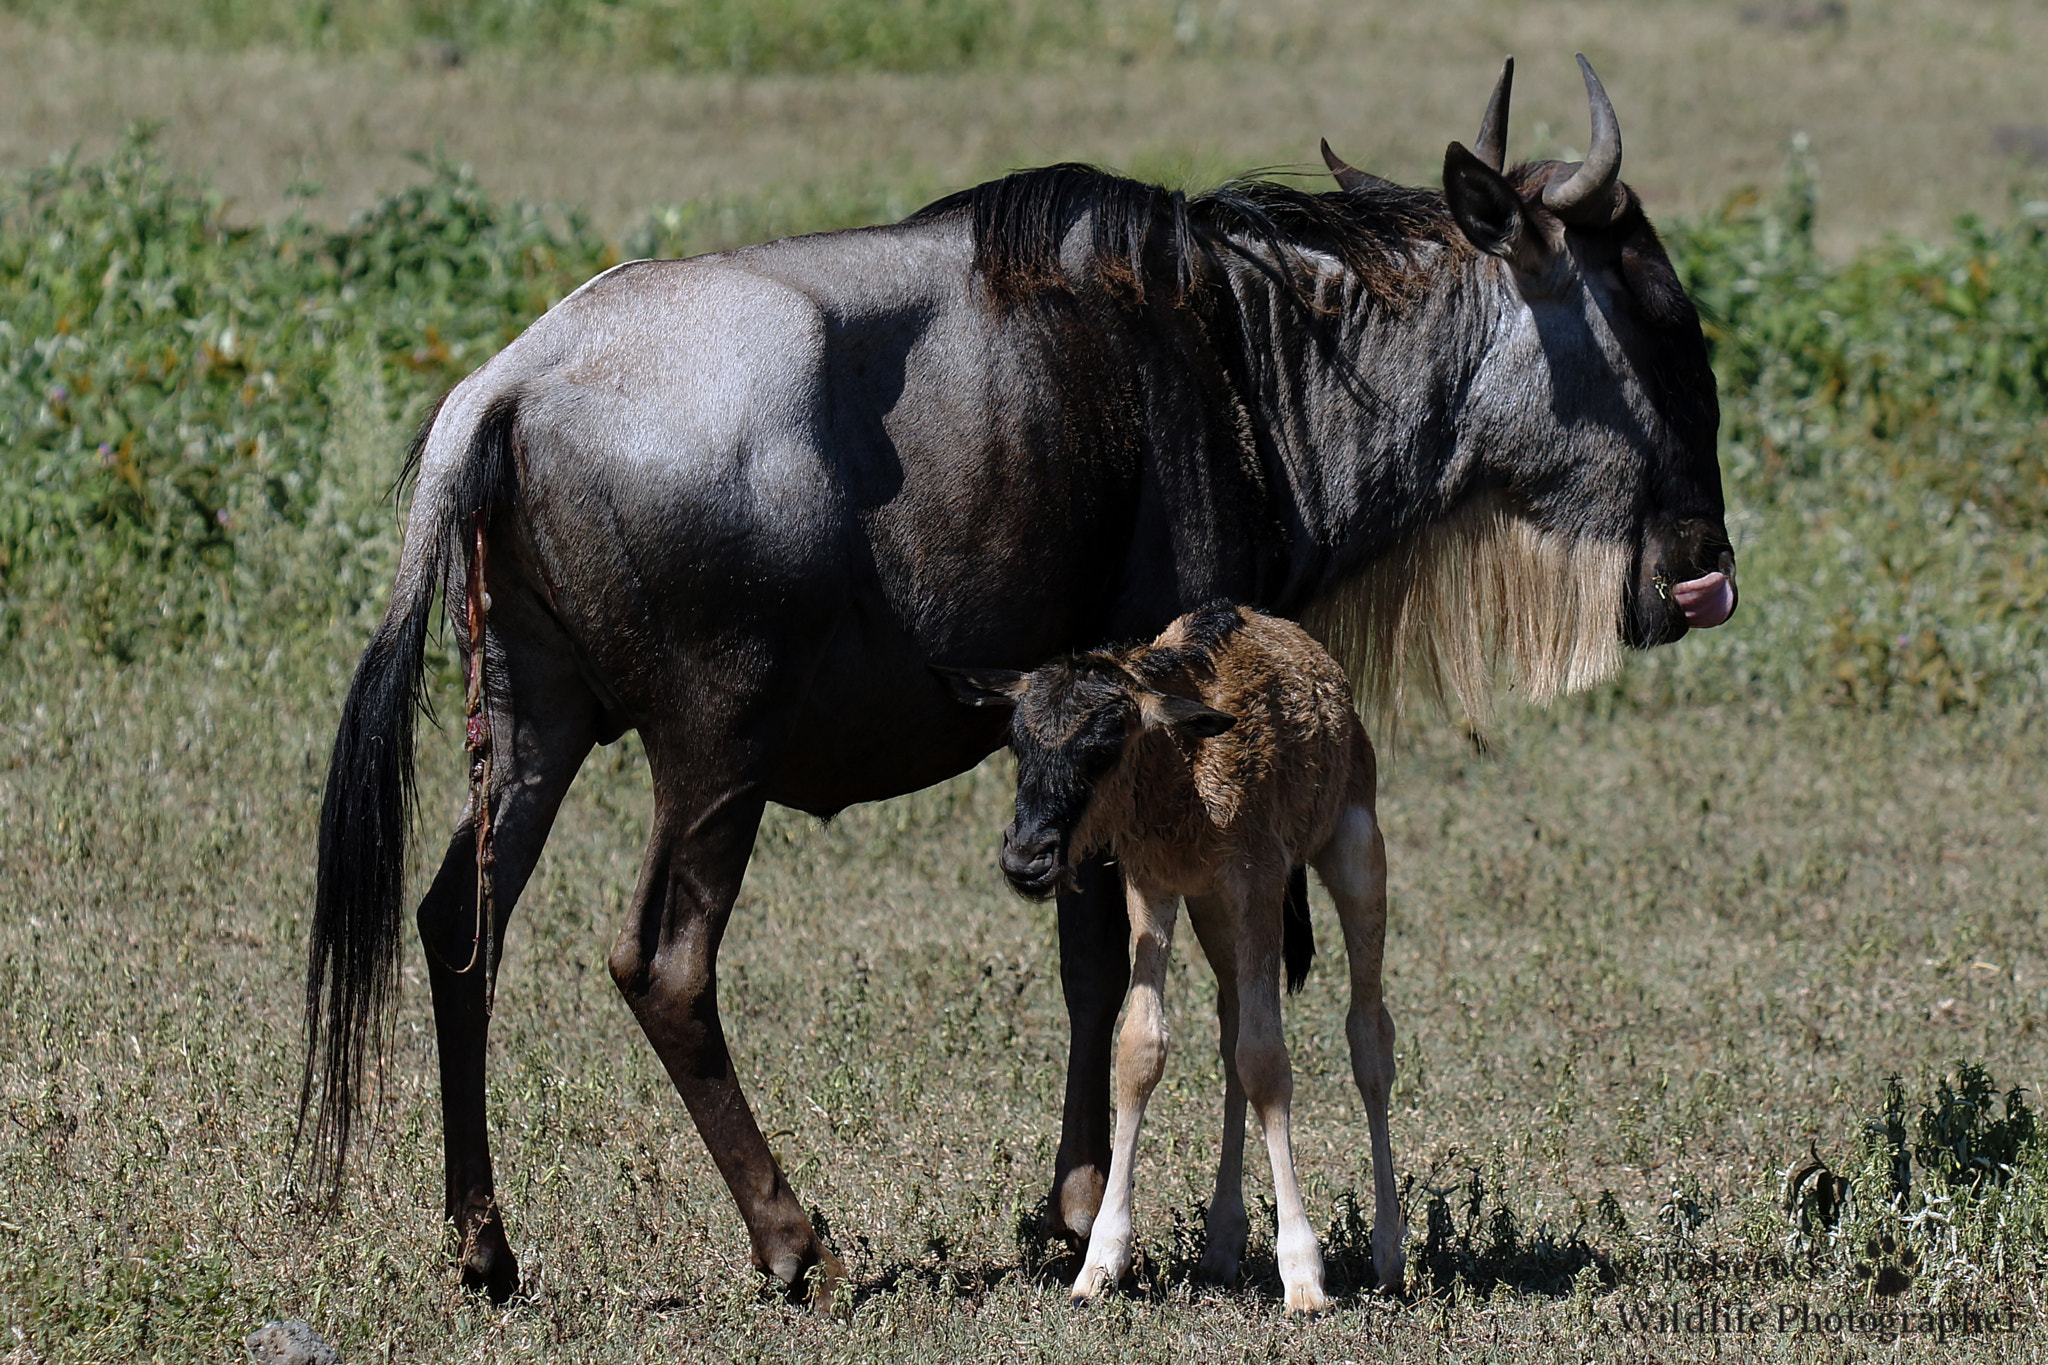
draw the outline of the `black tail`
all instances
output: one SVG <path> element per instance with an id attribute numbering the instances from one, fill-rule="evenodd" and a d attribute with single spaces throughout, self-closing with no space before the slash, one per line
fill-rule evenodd
<path id="1" fill-rule="evenodd" d="M 295 1144 L 307 1140 L 317 1078 L 320 1103 L 310 1129 L 311 1176 L 315 1187 L 338 1192 L 352 1124 L 360 1099 L 366 1055 L 373 1039 L 382 1050 L 396 987 L 404 891 L 406 843 L 414 806 L 414 731 L 417 714 L 426 706 L 424 652 L 434 599 L 453 565 L 466 562 L 465 532 L 475 514 L 489 515 L 512 476 L 511 433 L 516 404 L 510 395 L 492 406 L 477 427 L 469 458 L 454 478 L 418 491 L 392 602 L 353 675 L 332 753 L 319 827 L 317 885 L 306 977 L 306 1055 Z M 408 457 L 408 470 L 417 464 L 435 418 L 430 415 Z"/>
<path id="2" fill-rule="evenodd" d="M 1305 983 L 1315 956 L 1315 946 L 1310 911 L 1306 867 L 1296 867 L 1291 872 L 1287 882 L 1283 906 L 1283 938 L 1282 949 L 1287 992 L 1298 993 Z"/>

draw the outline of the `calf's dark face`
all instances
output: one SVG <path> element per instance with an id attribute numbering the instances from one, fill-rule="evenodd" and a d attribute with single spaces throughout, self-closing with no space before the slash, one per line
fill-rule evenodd
<path id="1" fill-rule="evenodd" d="M 1222 733 L 1235 718 L 1191 700 L 1163 695 L 1139 683 L 1114 662 L 1100 655 L 1053 662 L 1029 674 L 1005 670 L 959 670 L 935 668 L 964 704 L 1011 709 L 1010 744 L 1018 765 L 1014 820 L 1005 830 L 999 862 L 1005 876 L 1015 890 L 1037 900 L 1052 895 L 1071 872 L 1074 834 L 1087 812 L 1099 783 L 1118 766 L 1131 739 L 1147 727 L 1168 726 L 1199 737 Z"/>
<path id="2" fill-rule="evenodd" d="M 1015 890 L 1037 899 L 1052 894 L 1070 866 L 1072 836 L 1087 810 L 1097 784 L 1115 768 L 1137 723 L 1136 708 L 1126 690 L 1100 679 L 1075 678 L 1067 687 L 1046 689 L 1051 695 L 1035 696 L 1028 690 L 1012 716 L 1011 746 L 1017 760 L 1018 782 L 1014 818 L 1004 835 L 999 865 Z"/>

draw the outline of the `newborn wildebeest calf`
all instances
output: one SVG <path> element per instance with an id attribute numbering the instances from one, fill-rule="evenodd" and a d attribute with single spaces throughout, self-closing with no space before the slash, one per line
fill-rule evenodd
<path id="1" fill-rule="evenodd" d="M 964 702 L 1013 708 L 1010 738 L 1018 762 L 1017 816 L 1005 835 L 1000 864 L 1011 884 L 1030 896 L 1048 896 L 1086 856 L 1105 851 L 1121 870 L 1129 911 L 1133 962 L 1129 1008 L 1116 1048 L 1116 1130 L 1107 1187 L 1073 1291 L 1076 1301 L 1096 1298 L 1118 1283 L 1131 1264 L 1131 1173 L 1144 1108 L 1162 1073 L 1168 1042 L 1161 993 L 1180 898 L 1218 980 L 1221 1051 L 1227 1082 L 1222 1153 L 1199 1274 L 1221 1283 L 1234 1279 L 1249 1231 L 1241 1190 L 1246 1099 L 1263 1124 L 1276 1186 L 1279 1267 L 1289 1311 L 1314 1312 L 1326 1307 L 1320 1252 L 1297 1186 L 1288 1136 L 1292 1077 L 1280 1025 L 1283 907 L 1292 870 L 1311 864 L 1331 894 L 1343 927 L 1353 990 L 1346 1032 L 1371 1131 L 1376 1206 L 1372 1257 L 1381 1285 L 1398 1289 L 1402 1279 L 1401 1231 L 1386 1112 L 1394 1070 L 1394 1028 L 1381 996 L 1386 906 L 1384 845 L 1375 818 L 1375 758 L 1342 671 L 1302 628 L 1247 608 L 1218 603 L 1181 617 L 1153 643 L 1060 659 L 1031 672 L 942 669 Z M 1308 964 L 1290 961 L 1294 987 Z"/>

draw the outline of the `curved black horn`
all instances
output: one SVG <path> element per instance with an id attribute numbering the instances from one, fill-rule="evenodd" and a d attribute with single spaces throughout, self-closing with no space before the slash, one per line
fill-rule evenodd
<path id="1" fill-rule="evenodd" d="M 1387 185 L 1391 183 L 1380 177 L 1353 167 L 1335 153 L 1325 138 L 1321 143 L 1321 152 L 1327 167 L 1341 188 L 1347 191 L 1363 190 Z"/>
<path id="2" fill-rule="evenodd" d="M 1585 160 L 1568 180 L 1546 186 L 1543 196 L 1544 205 L 1564 221 L 1591 224 L 1604 223 L 1610 219 L 1622 156 L 1622 147 L 1615 112 L 1590 64 L 1581 53 L 1577 58 L 1587 90 L 1592 120 L 1592 142 Z"/>
<path id="3" fill-rule="evenodd" d="M 1505 59 L 1485 112 L 1480 131 L 1472 149 L 1474 155 L 1495 171 L 1504 170 L 1514 59 L 1510 54 Z"/>

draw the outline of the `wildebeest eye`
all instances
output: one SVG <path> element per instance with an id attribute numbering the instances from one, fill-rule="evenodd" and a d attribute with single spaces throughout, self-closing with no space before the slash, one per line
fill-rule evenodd
<path id="1" fill-rule="evenodd" d="M 1076 728 L 1070 742 L 1069 753 L 1074 766 L 1085 783 L 1092 785 L 1114 767 L 1121 756 L 1130 721 L 1124 698 L 1118 697 L 1113 704 L 1095 706 Z"/>
<path id="2" fill-rule="evenodd" d="M 1105 738 L 1095 738 L 1078 746 L 1074 755 L 1075 766 L 1086 783 L 1092 785 L 1114 767 L 1122 752 L 1122 739 L 1119 735 L 1113 742 Z"/>

